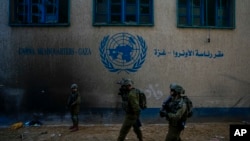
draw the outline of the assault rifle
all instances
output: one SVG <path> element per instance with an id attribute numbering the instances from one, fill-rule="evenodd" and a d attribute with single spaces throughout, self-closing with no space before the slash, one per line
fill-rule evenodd
<path id="1" fill-rule="evenodd" d="M 170 96 L 168 96 L 164 101 L 162 105 L 162 107 L 159 113 L 160 113 L 160 117 L 166 117 L 167 119 L 167 115 L 169 111 L 170 113 L 170 110 L 168 106 L 167 106 L 170 101 L 171 101 L 172 97 Z"/>

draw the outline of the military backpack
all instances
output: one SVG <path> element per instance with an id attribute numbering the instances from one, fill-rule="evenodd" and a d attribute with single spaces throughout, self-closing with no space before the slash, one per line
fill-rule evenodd
<path id="1" fill-rule="evenodd" d="M 147 101 L 145 93 L 141 92 L 140 90 L 136 89 L 137 93 L 138 95 L 139 93 L 139 105 L 142 110 L 146 109 L 147 107 Z"/>
<path id="2" fill-rule="evenodd" d="M 186 104 L 187 108 L 187 118 L 188 118 L 192 117 L 193 113 L 193 104 L 191 100 L 186 96 L 183 96 L 183 99 Z"/>

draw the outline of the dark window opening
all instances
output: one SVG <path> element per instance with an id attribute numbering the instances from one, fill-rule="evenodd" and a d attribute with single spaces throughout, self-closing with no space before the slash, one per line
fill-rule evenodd
<path id="1" fill-rule="evenodd" d="M 153 0 L 95 0 L 94 3 L 94 16 L 93 25 L 99 25 L 97 26 L 106 25 L 153 25 Z"/>
<path id="2" fill-rule="evenodd" d="M 10 26 L 68 26 L 69 24 L 69 0 L 10 0 L 10 15 L 9 22 Z"/>
<path id="3" fill-rule="evenodd" d="M 177 23 L 178 27 L 195 27 L 216 28 L 235 28 L 235 0 L 178 0 L 178 6 L 177 10 L 178 14 L 178 19 Z"/>

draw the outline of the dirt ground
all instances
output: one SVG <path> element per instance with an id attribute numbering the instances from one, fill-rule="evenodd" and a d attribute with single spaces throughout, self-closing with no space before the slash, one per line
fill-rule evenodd
<path id="1" fill-rule="evenodd" d="M 0 141 L 116 141 L 121 125 L 122 124 L 113 124 L 111 125 L 80 125 L 79 131 L 75 132 L 70 132 L 67 125 L 45 125 L 38 127 L 23 127 L 16 130 L 12 130 L 8 127 L 0 128 Z M 212 123 L 188 123 L 184 131 L 181 135 L 182 141 L 229 141 L 229 125 L 233 123 L 223 122 L 214 122 Z M 168 128 L 168 124 L 143 124 L 142 129 L 141 127 L 143 133 L 144 141 L 164 141 Z M 127 136 L 126 141 L 137 141 L 136 137 L 132 129 Z"/>

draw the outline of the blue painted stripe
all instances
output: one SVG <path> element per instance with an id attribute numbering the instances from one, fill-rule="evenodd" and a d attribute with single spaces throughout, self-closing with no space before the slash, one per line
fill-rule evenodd
<path id="1" fill-rule="evenodd" d="M 204 121 L 230 121 L 242 121 L 244 120 L 249 121 L 250 119 L 250 108 L 194 108 L 193 111 L 194 112 L 193 117 L 191 117 L 189 121 L 195 121 L 193 122 Z M 124 113 L 122 109 L 108 108 L 90 108 L 86 109 L 81 109 L 81 113 L 79 117 L 81 123 L 87 124 L 91 123 L 92 124 L 104 124 L 121 123 L 124 117 Z M 141 118 L 144 123 L 151 123 L 155 124 L 159 123 L 166 122 L 164 118 L 160 118 L 159 115 L 159 108 L 150 108 L 143 110 L 141 113 Z M 9 125 L 12 123 L 19 121 L 28 122 L 26 121 L 32 120 L 32 116 L 31 118 L 32 113 L 28 113 L 17 115 L 19 116 L 13 115 L 5 115 L 0 113 L 0 126 Z M 59 124 L 62 122 L 71 122 L 69 113 L 60 113 L 62 114 L 54 113 L 44 113 L 45 116 L 40 119 L 46 124 L 46 122 L 52 123 Z"/>
<path id="2" fill-rule="evenodd" d="M 231 117 L 250 117 L 250 108 L 194 108 L 193 111 L 193 117 L 226 117 L 224 116 Z M 144 110 L 146 111 L 142 111 L 143 116 L 150 117 L 152 117 L 156 115 L 158 116 L 159 112 L 159 108 L 151 108 L 149 109 Z"/>
<path id="3" fill-rule="evenodd" d="M 247 108 L 194 108 L 193 111 L 193 117 L 226 117 L 224 116 L 233 117 L 250 117 L 250 107 L 245 107 Z M 83 111 L 82 114 L 86 114 L 90 112 L 90 111 L 94 114 L 116 113 L 118 115 L 125 113 L 121 110 L 123 109 L 104 108 L 92 108 Z M 142 118 L 143 117 L 147 117 L 152 118 L 158 116 L 160 108 L 148 108 L 146 109 L 141 111 Z"/>

